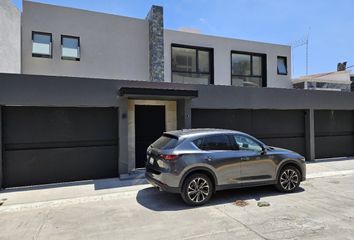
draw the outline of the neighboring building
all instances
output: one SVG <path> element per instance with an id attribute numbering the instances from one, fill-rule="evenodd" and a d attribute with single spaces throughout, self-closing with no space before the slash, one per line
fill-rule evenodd
<path id="1" fill-rule="evenodd" d="M 163 11 L 161 7 L 153 6 L 146 19 L 139 19 L 95 12 L 24 1 L 22 17 L 22 74 L 42 74 L 47 75 L 104 78 L 149 81 L 159 81 L 198 84 L 204 84 L 271 87 L 280 88 L 292 88 L 291 81 L 291 50 L 289 46 L 249 41 L 168 30 L 163 28 Z"/>
<path id="2" fill-rule="evenodd" d="M 352 74 L 351 77 L 351 91 L 354 91 L 354 74 Z"/>
<path id="3" fill-rule="evenodd" d="M 316 90 L 339 91 L 344 91 L 348 92 L 351 91 L 351 84 L 352 84 L 350 76 L 351 71 L 337 71 L 335 72 L 323 73 L 319 74 L 309 75 L 303 76 L 293 80 L 294 88 L 303 89 Z"/>
<path id="4" fill-rule="evenodd" d="M 11 3 L 11 0 L 0 0 L 0 72 L 15 73 L 21 73 L 21 22 L 20 13 L 18 9 Z"/>

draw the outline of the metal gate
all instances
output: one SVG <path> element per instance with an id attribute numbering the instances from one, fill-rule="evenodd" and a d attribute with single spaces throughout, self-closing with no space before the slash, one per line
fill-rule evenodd
<path id="1" fill-rule="evenodd" d="M 305 113 L 301 110 L 231 110 L 209 109 L 192 109 L 192 128 L 198 128 L 205 127 L 231 129 L 245 132 L 254 136 L 269 145 L 289 149 L 305 155 Z"/>
<path id="2" fill-rule="evenodd" d="M 315 114 L 315 154 L 316 158 L 342 157 L 347 156 L 354 156 L 354 111 L 326 110 L 316 110 L 314 116 Z"/>
<path id="3" fill-rule="evenodd" d="M 114 177 L 118 177 L 118 118 L 117 109 L 111 108 L 67 108 L 33 107 L 3 107 L 3 138 L 4 146 L 3 165 L 4 187 L 12 187 L 82 180 Z"/>

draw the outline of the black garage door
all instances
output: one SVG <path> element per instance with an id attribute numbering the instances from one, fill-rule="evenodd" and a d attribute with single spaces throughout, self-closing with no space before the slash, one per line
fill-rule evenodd
<path id="1" fill-rule="evenodd" d="M 11 187 L 82 180 L 114 177 L 118 177 L 118 138 L 117 109 L 111 108 L 55 108 L 33 107 L 5 107 L 3 112 L 4 146 L 4 158 L 3 169 L 5 187 Z"/>
<path id="2" fill-rule="evenodd" d="M 354 156 L 354 111 L 342 111 L 320 110 L 316 110 L 315 113 L 315 152 L 316 158 L 340 157 L 347 156 Z"/>
<path id="3" fill-rule="evenodd" d="M 268 145 L 273 146 L 290 149 L 299 153 L 305 156 L 305 124 L 304 111 L 300 110 L 230 110 L 208 109 L 192 109 L 192 128 L 203 128 L 205 127 L 231 129 L 241 131 L 248 133 L 256 137 Z"/>

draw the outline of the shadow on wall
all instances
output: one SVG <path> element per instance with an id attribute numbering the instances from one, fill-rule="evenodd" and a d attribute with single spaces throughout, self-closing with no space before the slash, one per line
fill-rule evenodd
<path id="1" fill-rule="evenodd" d="M 156 188 L 151 187 L 140 190 L 137 195 L 136 199 L 139 204 L 151 210 L 156 211 L 176 211 L 189 209 L 194 208 L 185 204 L 180 196 L 180 195 L 160 191 Z M 285 194 L 277 191 L 273 186 L 266 186 L 264 187 L 257 187 L 241 189 L 237 189 L 221 191 L 217 192 L 205 206 L 210 206 L 223 204 L 230 203 L 234 202 L 238 200 L 253 200 L 260 201 L 264 197 L 281 195 Z M 296 194 L 304 191 L 304 189 L 300 187 L 296 192 L 287 194 Z"/>

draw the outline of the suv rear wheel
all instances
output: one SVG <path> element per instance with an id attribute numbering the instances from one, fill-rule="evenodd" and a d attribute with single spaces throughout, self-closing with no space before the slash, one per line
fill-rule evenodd
<path id="1" fill-rule="evenodd" d="M 278 178 L 276 186 L 277 189 L 282 192 L 292 192 L 296 190 L 299 187 L 300 183 L 301 175 L 299 171 L 296 167 L 290 166 L 285 166 L 281 171 Z"/>
<path id="2" fill-rule="evenodd" d="M 209 201 L 212 195 L 213 191 L 213 187 L 212 183 L 210 179 L 207 175 L 198 173 L 196 173 L 187 177 L 184 182 L 182 187 L 182 191 L 181 195 L 183 200 L 189 205 L 194 206 L 199 206 L 204 204 Z"/>

